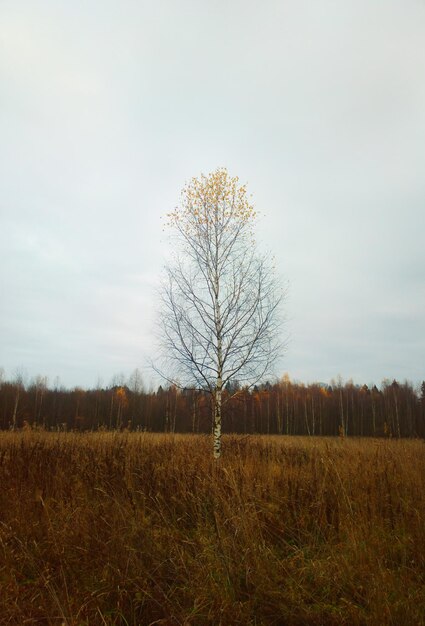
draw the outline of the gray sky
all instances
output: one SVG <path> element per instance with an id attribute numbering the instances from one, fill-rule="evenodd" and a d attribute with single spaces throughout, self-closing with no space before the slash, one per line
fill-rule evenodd
<path id="1" fill-rule="evenodd" d="M 114 374 L 140 368 L 148 385 L 151 375 L 145 364 L 154 353 L 155 290 L 167 250 L 160 217 L 177 204 L 182 186 L 191 177 L 223 165 L 245 182 L 262 217 L 258 226 L 259 243 L 276 254 L 278 271 L 290 286 L 286 305 L 288 349 L 276 372 L 305 381 L 326 381 L 340 374 L 357 382 L 379 382 L 385 377 L 418 381 L 425 378 L 425 2 L 417 0 L 327 0 L 235 1 L 178 0 L 132 1 L 0 0 L 0 363 L 9 378 L 22 366 L 30 377 L 40 373 L 68 385 L 94 386 L 99 378 L 107 385 Z"/>

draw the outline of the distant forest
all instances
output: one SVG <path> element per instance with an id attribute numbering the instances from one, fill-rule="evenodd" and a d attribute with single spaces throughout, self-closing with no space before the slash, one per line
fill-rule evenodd
<path id="1" fill-rule="evenodd" d="M 410 383 L 384 380 L 379 388 L 355 385 L 350 381 L 343 383 L 340 379 L 329 384 L 317 383 L 307 385 L 292 381 L 286 374 L 279 382 L 260 384 L 251 389 L 239 388 L 237 382 L 226 387 L 223 421 L 223 432 L 298 435 L 405 437 L 425 437 L 425 380 L 418 389 Z M 13 381 L 0 381 L 0 429 L 6 430 L 37 428 L 49 430 L 143 430 L 155 432 L 211 433 L 212 417 L 210 396 L 203 390 L 177 388 L 173 386 L 159 386 L 156 391 L 145 391 L 139 371 L 135 370 L 127 382 L 113 383 L 109 387 L 84 390 L 80 388 L 66 389 L 57 385 L 49 388 L 46 377 L 38 377 L 26 385 L 18 375 Z"/>

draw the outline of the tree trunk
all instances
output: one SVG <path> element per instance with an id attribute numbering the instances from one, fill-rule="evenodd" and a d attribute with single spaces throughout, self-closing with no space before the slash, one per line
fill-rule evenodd
<path id="1" fill-rule="evenodd" d="M 215 460 L 219 459 L 221 455 L 221 426 L 222 390 L 223 359 L 222 344 L 222 323 L 221 310 L 219 298 L 220 288 L 220 278 L 218 268 L 218 252 L 217 233 L 216 236 L 216 251 L 215 268 L 214 291 L 214 317 L 217 345 L 217 375 L 216 386 L 214 392 L 214 419 L 213 442 L 213 455 Z"/>
<path id="2" fill-rule="evenodd" d="M 312 412 L 312 433 L 314 437 L 316 433 L 316 428 L 315 409 L 314 396 L 313 394 L 311 398 Z"/>
<path id="3" fill-rule="evenodd" d="M 218 460 L 221 455 L 221 418 L 222 392 L 221 388 L 217 387 L 215 391 L 214 398 L 214 413 L 213 436 L 213 451 L 214 459 Z"/>
<path id="4" fill-rule="evenodd" d="M 372 415 L 372 421 L 373 433 L 373 437 L 377 436 L 376 435 L 376 415 L 375 408 L 374 393 L 372 389 L 371 395 Z"/>
<path id="5" fill-rule="evenodd" d="M 280 396 L 281 392 L 279 387 L 277 390 L 276 400 L 277 418 L 277 432 L 280 436 L 282 433 L 281 412 L 280 405 Z"/>
<path id="6" fill-rule="evenodd" d="M 395 388 L 393 391 L 394 402 L 395 408 L 395 422 L 397 434 L 397 436 L 400 440 L 401 436 L 400 425 L 399 414 L 398 401 L 397 392 Z"/>
<path id="7" fill-rule="evenodd" d="M 195 433 L 195 429 L 197 409 L 197 403 L 196 392 L 192 392 L 192 433 Z"/>
<path id="8" fill-rule="evenodd" d="M 307 404 L 307 398 L 308 397 L 304 396 L 304 406 L 305 420 L 307 432 L 308 436 L 311 436 L 311 434 L 308 417 Z"/>
<path id="9" fill-rule="evenodd" d="M 346 432 L 346 425 L 344 417 L 343 397 L 342 393 L 342 389 L 341 387 L 339 391 L 340 405 L 340 414 L 341 434 L 344 438 L 345 437 L 347 433 Z"/>
<path id="10" fill-rule="evenodd" d="M 13 411 L 12 420 L 12 430 L 14 431 L 16 430 L 17 416 L 17 412 L 20 394 L 20 390 L 18 389 L 17 389 L 15 397 L 14 407 Z"/>

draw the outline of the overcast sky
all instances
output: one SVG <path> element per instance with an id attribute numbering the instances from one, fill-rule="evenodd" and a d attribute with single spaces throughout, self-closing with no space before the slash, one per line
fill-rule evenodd
<path id="1" fill-rule="evenodd" d="M 328 381 L 335 376 L 379 384 L 384 377 L 417 382 L 425 378 L 425 2 L 417 0 L 263 0 L 165 0 L 139 1 L 0 0 L 0 363 L 9 379 L 22 367 L 30 378 L 38 374 L 59 378 L 65 386 L 109 384 L 113 375 L 140 368 L 148 385 L 153 378 L 146 363 L 154 354 L 155 291 L 168 248 L 160 217 L 177 205 L 184 182 L 221 165 L 245 182 L 261 215 L 258 227 L 258 245 L 275 253 L 279 273 L 289 285 L 286 313 L 287 352 L 275 371 L 303 381 Z"/>

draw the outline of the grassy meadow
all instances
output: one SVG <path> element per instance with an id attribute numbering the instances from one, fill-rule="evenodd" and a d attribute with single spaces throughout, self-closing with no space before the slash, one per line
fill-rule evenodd
<path id="1" fill-rule="evenodd" d="M 425 443 L 420 440 L 348 439 L 248 436 L 225 436 L 223 443 L 223 457 L 218 464 L 211 459 L 211 438 L 200 435 L 164 435 L 144 433 L 56 433 L 26 431 L 0 433 L 0 624 L 21 625 L 39 624 L 76 626 L 119 625 L 334 625 L 425 625 Z"/>

